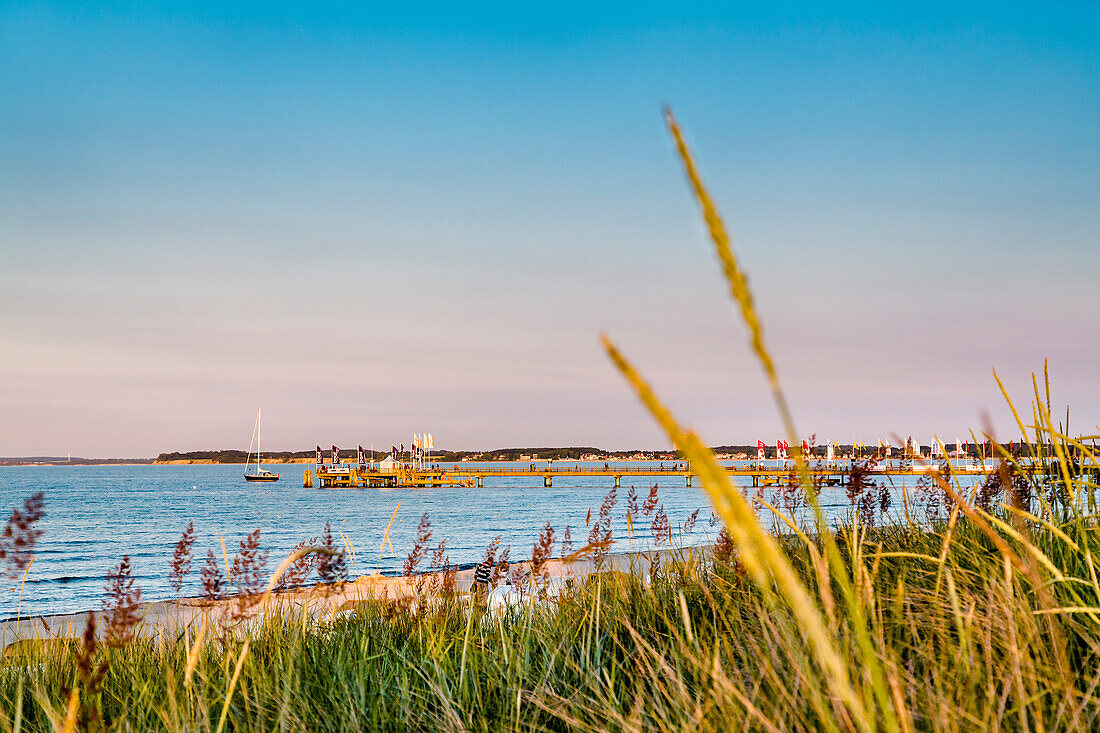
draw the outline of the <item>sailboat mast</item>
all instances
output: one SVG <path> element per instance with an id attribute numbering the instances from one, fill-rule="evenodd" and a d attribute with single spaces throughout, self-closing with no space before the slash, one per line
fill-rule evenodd
<path id="1" fill-rule="evenodd" d="M 257 423 L 257 474 L 260 470 L 261 450 L 261 418 L 262 408 L 258 408 Z"/>

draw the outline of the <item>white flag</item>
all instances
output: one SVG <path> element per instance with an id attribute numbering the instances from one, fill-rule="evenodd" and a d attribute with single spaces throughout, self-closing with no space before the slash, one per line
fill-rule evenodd
<path id="1" fill-rule="evenodd" d="M 434 450 L 434 436 L 430 432 L 427 436 L 427 446 L 428 450 Z"/>

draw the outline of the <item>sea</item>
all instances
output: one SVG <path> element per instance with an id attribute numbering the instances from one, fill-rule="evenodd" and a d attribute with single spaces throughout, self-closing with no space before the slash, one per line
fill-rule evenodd
<path id="1" fill-rule="evenodd" d="M 247 534 L 259 528 L 262 547 L 269 552 L 268 569 L 276 567 L 296 543 L 321 535 L 327 522 L 337 543 L 347 548 L 351 575 L 397 574 L 415 540 L 418 523 L 427 515 L 433 547 L 443 539 L 448 562 L 462 567 L 478 562 L 495 537 L 511 549 L 512 559 L 529 558 L 540 533 L 549 521 L 558 544 L 568 526 L 574 548 L 582 547 L 614 481 L 609 477 L 554 477 L 553 487 L 545 487 L 541 477 L 487 477 L 482 488 L 367 489 L 345 490 L 302 488 L 302 477 L 309 464 L 271 465 L 282 479 L 273 483 L 245 483 L 242 465 L 39 466 L 0 468 L 0 521 L 34 492 L 45 492 L 46 514 L 26 577 L 0 579 L 0 619 L 99 609 L 108 573 L 127 555 L 143 600 L 163 600 L 176 597 L 169 583 L 170 561 L 183 529 L 193 521 L 196 536 L 191 567 L 181 595 L 200 595 L 199 570 L 209 551 L 221 562 L 230 561 Z M 712 542 L 720 528 L 697 478 L 690 488 L 683 477 L 623 477 L 612 512 L 614 552 L 652 548 L 651 517 L 635 516 L 627 527 L 627 496 L 633 486 L 640 504 L 654 484 L 671 526 L 674 544 L 686 547 Z M 851 505 L 843 487 L 825 488 L 820 503 L 834 522 L 851 515 Z M 918 477 L 892 477 L 883 481 L 895 521 L 902 514 L 903 483 L 912 491 Z M 785 499 L 771 488 L 760 494 L 781 509 Z M 736 480 L 749 498 L 756 492 L 748 478 Z M 780 527 L 766 508 L 761 516 L 766 525 Z M 786 508 L 806 519 L 806 508 L 792 506 L 788 498 Z M 683 528 L 695 511 L 698 517 L 689 532 Z M 392 518 L 388 544 L 382 549 L 382 539 Z M 582 465 L 561 460 L 554 468 Z M 493 467 L 528 465 L 496 462 Z M 658 465 L 620 462 L 616 466 Z"/>

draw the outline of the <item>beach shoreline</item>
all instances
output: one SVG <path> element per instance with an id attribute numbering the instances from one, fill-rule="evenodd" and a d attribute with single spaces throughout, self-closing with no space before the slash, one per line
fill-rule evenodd
<path id="1" fill-rule="evenodd" d="M 274 610 L 306 612 L 319 621 L 352 610 L 357 604 L 382 601 L 401 603 L 416 598 L 427 579 L 429 587 L 449 571 L 431 570 L 409 576 L 373 574 L 361 576 L 339 584 L 317 584 L 272 592 L 266 604 L 256 606 L 251 623 L 259 622 Z M 228 618 L 241 596 L 232 596 L 213 601 L 198 597 L 143 602 L 140 606 L 139 636 L 145 638 L 176 636 L 197 625 L 209 625 Z M 677 555 L 687 555 L 698 561 L 712 550 L 712 545 L 697 545 L 691 547 L 609 553 L 598 567 L 590 556 L 568 561 L 558 558 L 548 559 L 543 567 L 553 589 L 559 591 L 571 581 L 580 582 L 597 573 L 623 572 L 636 573 L 647 579 L 653 556 L 660 556 L 660 562 Z M 0 648 L 4 654 L 26 642 L 81 638 L 91 612 L 100 617 L 100 609 L 87 609 L 77 612 L 31 616 L 0 621 Z M 469 597 L 476 565 L 454 570 L 454 592 L 459 597 Z M 508 571 L 530 574 L 531 560 L 509 563 Z M 103 624 L 101 620 L 97 625 L 98 633 L 103 634 Z M 507 573 L 497 587 L 507 584 Z"/>

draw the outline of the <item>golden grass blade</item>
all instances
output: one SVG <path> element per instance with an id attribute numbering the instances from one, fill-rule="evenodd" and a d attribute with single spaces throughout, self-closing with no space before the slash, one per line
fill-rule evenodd
<path id="1" fill-rule="evenodd" d="M 204 613 L 201 623 L 195 642 L 188 652 L 184 673 L 185 685 L 190 686 L 194 671 L 197 665 L 205 639 L 207 619 Z"/>
<path id="2" fill-rule="evenodd" d="M 58 729 L 61 733 L 74 733 L 77 725 L 77 718 L 79 707 L 79 694 L 78 689 L 74 688 L 70 693 L 67 705 L 66 717 Z"/>
<path id="3" fill-rule="evenodd" d="M 271 577 L 264 592 L 261 603 L 262 607 L 266 607 L 272 593 L 277 585 L 280 578 L 286 571 L 291 566 L 301 558 L 311 554 L 335 556 L 341 554 L 336 550 L 320 546 L 311 546 L 292 551 L 288 556 L 278 567 Z"/>
<path id="4" fill-rule="evenodd" d="M 980 509 L 976 509 L 984 519 L 997 527 L 1003 532 L 1023 545 L 1024 549 L 1042 565 L 1051 575 L 1054 579 L 1060 582 L 1065 582 L 1066 578 L 1057 566 L 1038 548 L 1025 537 L 1008 524 L 990 513 Z M 1001 505 L 1008 509 L 1007 505 Z"/>
<path id="5" fill-rule="evenodd" d="M 671 109 L 666 107 L 664 111 L 666 124 L 674 140 L 688 179 L 702 210 L 703 216 L 730 288 L 730 294 L 740 307 L 741 315 L 749 331 L 752 348 L 763 367 L 785 424 L 791 422 L 791 415 L 781 389 L 774 363 L 764 344 L 762 324 L 755 311 L 754 301 L 745 276 L 732 252 L 730 241 L 725 225 L 699 175 L 693 158 Z M 789 438 L 797 445 L 796 436 L 792 434 Z"/>
<path id="6" fill-rule="evenodd" d="M 1003 397 L 1010 408 L 1025 442 L 1028 439 L 1026 427 L 1019 415 L 1014 404 L 1007 391 L 996 372 L 996 369 L 993 369 L 993 375 L 1001 392 Z"/>
<path id="7" fill-rule="evenodd" d="M 389 535 L 392 526 L 402 502 L 399 501 L 388 524 L 383 537 L 379 553 L 379 564 L 381 563 L 382 557 Z M 391 542 L 391 553 L 392 551 L 392 540 Z"/>
<path id="8" fill-rule="evenodd" d="M 32 556 L 23 573 L 20 585 L 19 597 L 16 616 L 17 622 L 21 617 L 21 606 L 24 593 L 25 584 L 27 576 L 31 567 L 34 563 L 37 556 Z"/>
<path id="9" fill-rule="evenodd" d="M 1048 520 L 1040 518 L 1029 512 L 1012 506 L 1004 505 L 1007 510 L 1025 520 L 1033 522 L 1040 525 L 1076 552 L 1081 552 L 1081 547 L 1059 528 Z"/>
<path id="10" fill-rule="evenodd" d="M 921 553 L 906 552 L 900 551 L 889 551 L 887 552 L 877 552 L 870 556 L 873 558 L 888 558 L 892 557 L 916 559 L 928 562 L 937 566 L 941 566 L 942 562 L 941 558 Z"/>
<path id="11" fill-rule="evenodd" d="M 1100 607 L 1062 607 L 1058 608 L 1051 608 L 1034 610 L 1032 615 L 1066 614 L 1073 613 L 1082 613 L 1094 616 L 1100 613 Z"/>
<path id="12" fill-rule="evenodd" d="M 784 514 L 771 504 L 762 498 L 755 499 L 759 504 L 768 509 L 773 515 L 779 519 L 794 533 L 809 546 L 812 544 L 809 537 L 789 517 Z"/>
<path id="13" fill-rule="evenodd" d="M 734 299 L 739 305 L 742 317 L 750 333 L 752 348 L 763 368 L 790 442 L 797 446 L 798 438 L 791 413 L 779 380 L 774 362 L 764 344 L 763 331 L 746 278 L 733 254 L 724 224 L 697 170 L 695 163 L 671 110 L 665 107 L 666 124 L 674 140 L 688 179 L 699 204 Z M 796 469 L 815 518 L 818 532 L 823 541 L 825 553 L 853 621 L 852 627 L 886 727 L 890 732 L 899 730 L 884 672 L 870 635 L 862 607 L 857 598 L 815 493 L 805 460 L 800 450 L 796 450 L 794 456 Z"/>
<path id="14" fill-rule="evenodd" d="M 561 562 L 567 564 L 572 562 L 582 557 L 590 554 L 598 550 L 606 549 L 614 542 L 611 540 L 603 540 L 589 543 L 565 557 L 561 558 Z"/>
<path id="15" fill-rule="evenodd" d="M 216 729 L 216 733 L 221 733 L 224 729 L 228 711 L 235 687 L 240 676 L 249 648 L 249 644 L 250 640 L 246 638 L 243 645 L 227 690 L 225 699 L 219 719 L 218 725 Z"/>
<path id="16" fill-rule="evenodd" d="M 1066 487 L 1067 492 L 1071 491 L 1074 485 L 1070 471 L 1068 459 L 1063 449 L 1062 440 L 1055 437 L 1061 433 L 1055 429 L 1048 407 L 1046 410 L 1041 403 L 1038 407 L 1044 430 L 1051 438 L 1050 442 L 1061 474 Z M 1076 500 L 1073 505 L 1075 510 L 1079 510 L 1081 496 L 1074 496 Z M 1049 381 L 1047 387 L 1047 398 L 1049 403 Z"/>
<path id="17" fill-rule="evenodd" d="M 685 433 L 649 386 L 609 340 L 603 336 L 603 344 L 609 356 L 678 449 L 692 465 L 739 550 L 739 558 L 760 588 L 767 592 L 775 583 L 795 618 L 799 630 L 822 670 L 825 683 L 850 712 L 861 729 L 871 730 L 874 726 L 861 698 L 850 683 L 847 667 L 830 634 L 819 611 L 788 561 L 771 536 L 761 528 L 747 502 L 730 483 L 724 470 L 715 461 L 712 454 L 693 433 Z"/>
<path id="18" fill-rule="evenodd" d="M 225 543 L 224 536 L 220 535 L 221 546 L 226 570 L 226 579 L 228 583 L 232 583 L 232 576 Z"/>

